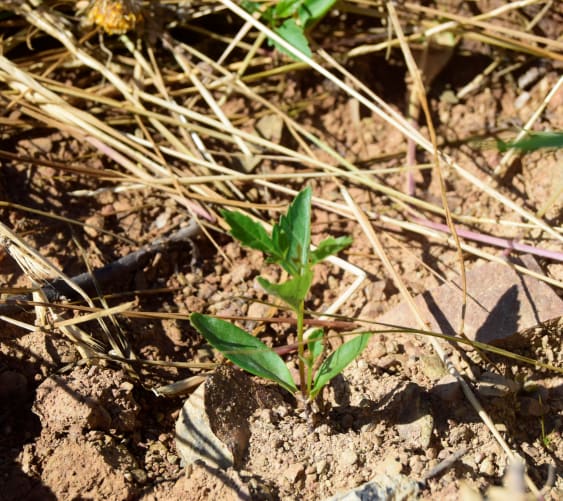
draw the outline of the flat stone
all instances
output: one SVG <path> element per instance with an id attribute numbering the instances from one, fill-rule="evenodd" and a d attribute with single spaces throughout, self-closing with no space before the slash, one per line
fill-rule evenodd
<path id="1" fill-rule="evenodd" d="M 205 396 L 205 386 L 201 385 L 185 402 L 176 423 L 175 429 L 176 447 L 179 454 L 186 466 L 194 463 L 198 460 L 202 460 L 207 464 L 216 467 L 226 469 L 234 464 L 233 454 L 229 449 L 215 434 L 212 430 L 208 415 L 205 410 L 204 400 Z"/>
<path id="2" fill-rule="evenodd" d="M 200 460 L 214 468 L 226 469 L 240 464 L 247 448 L 250 437 L 248 418 L 259 406 L 254 396 L 254 385 L 249 375 L 242 371 L 226 365 L 218 368 L 185 402 L 176 423 L 176 448 L 186 466 Z M 265 390 L 264 399 L 269 394 Z"/>
<path id="3" fill-rule="evenodd" d="M 465 320 L 465 334 L 469 339 L 499 346 L 514 346 L 515 342 L 523 340 L 521 333 L 540 324 L 563 316 L 563 300 L 545 283 L 530 276 L 517 273 L 512 267 L 498 263 L 487 263 L 467 270 L 467 306 Z M 429 322 L 431 330 L 455 336 L 461 319 L 462 296 L 459 285 L 445 284 L 414 298 L 424 321 Z M 420 328 L 407 304 L 403 302 L 375 320 L 380 322 L 412 328 Z M 534 271 L 538 271 L 539 267 L 532 256 L 524 255 L 519 263 Z"/>
<path id="4" fill-rule="evenodd" d="M 403 475 L 398 474 L 394 475 L 390 475 L 382 474 L 375 477 L 370 481 L 363 484 L 347 492 L 339 493 L 325 501 L 341 501 L 388 500 L 392 499 L 397 500 L 405 500 L 416 499 L 419 491 L 419 483 Z"/>

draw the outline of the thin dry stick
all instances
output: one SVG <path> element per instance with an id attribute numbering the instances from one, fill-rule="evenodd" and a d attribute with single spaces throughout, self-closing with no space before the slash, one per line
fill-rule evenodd
<path id="1" fill-rule="evenodd" d="M 563 42 L 531 34 L 524 31 L 520 31 L 503 26 L 482 21 L 485 15 L 475 16 L 469 18 L 449 12 L 417 4 L 407 2 L 404 6 L 408 9 L 417 12 L 424 12 L 434 18 L 438 16 L 442 18 L 448 18 L 463 26 L 475 26 L 483 29 L 489 31 L 507 34 L 513 37 L 527 40 L 539 43 L 547 46 L 551 46 L 556 50 L 563 51 Z M 495 14 L 487 13 L 489 18 L 498 17 L 499 13 L 497 9 Z M 512 9 L 517 2 L 510 2 Z M 532 3 L 538 3 L 536 0 Z"/>
<path id="2" fill-rule="evenodd" d="M 467 283 L 465 265 L 460 240 L 455 227 L 448 204 L 445 181 L 442 172 L 442 168 L 437 143 L 436 133 L 433 125 L 428 102 L 426 95 L 425 88 L 420 72 L 417 67 L 409 47 L 407 43 L 394 6 L 392 2 L 388 2 L 387 7 L 392 26 L 396 33 L 398 38 L 410 73 L 413 79 L 413 83 L 418 94 L 418 101 L 423 109 L 431 140 L 433 149 L 433 161 L 440 185 L 440 193 L 447 224 L 453 237 L 458 257 L 460 268 L 462 295 L 462 303 L 459 333 L 464 338 L 464 326 L 467 298 Z"/>
<path id="3" fill-rule="evenodd" d="M 58 40 L 78 59 L 107 78 L 126 98 L 130 102 L 138 109 L 142 107 L 136 95 L 132 93 L 128 85 L 119 78 L 116 74 L 112 72 L 99 62 L 77 47 L 73 36 L 62 28 L 60 23 L 51 15 L 39 16 L 36 11 L 24 5 L 22 10 L 29 22 L 42 29 Z M 170 173 L 167 167 L 149 161 L 142 155 L 134 153 L 135 160 L 143 165 L 152 167 L 158 173 L 164 174 Z M 149 120 L 153 126 L 167 138 L 173 139 L 174 135 L 169 132 L 160 121 L 149 115 Z M 193 212 L 199 212 L 190 205 L 189 200 L 184 200 L 181 194 L 174 197 L 180 203 Z M 113 142 L 112 146 L 116 149 L 123 151 L 122 141 Z M 140 170 L 130 163 L 127 163 L 130 169 L 135 169 Z M 96 138 L 100 135 L 93 131 Z M 42 105 L 47 109 L 48 105 Z M 99 125 L 98 129 L 103 129 Z M 108 138 L 104 139 L 107 143 Z"/>
<path id="4" fill-rule="evenodd" d="M 184 153 L 194 160 L 200 157 L 214 164 L 215 160 L 205 146 L 200 136 L 195 131 L 191 130 L 185 116 L 174 113 L 173 115 L 182 126 L 179 126 L 181 137 L 177 139 L 176 135 L 167 130 L 161 130 L 163 135 L 176 150 Z M 165 85 L 154 57 L 151 58 L 152 68 L 127 37 L 121 36 L 128 49 L 134 54 L 135 59 L 152 79 L 165 100 L 172 102 L 174 101 Z M 195 210 L 190 201 L 191 196 L 176 180 L 176 176 L 181 174 L 176 168 L 170 170 L 176 173 L 173 179 L 173 185 L 178 193 L 171 196 L 181 204 L 186 206 L 191 213 L 202 216 L 201 211 Z M 182 56 L 182 52 L 173 45 L 170 35 L 165 35 L 163 39 L 164 46 L 172 51 L 178 62 L 188 76 L 193 75 L 191 69 L 186 69 L 187 63 Z M 230 183 L 229 188 L 242 199 L 242 194 Z M 162 148 L 155 144 L 151 145 L 159 152 L 163 152 Z M 205 188 L 205 193 L 214 194 L 210 189 Z M 195 152 L 191 152 L 186 145 L 190 145 Z M 149 49 L 149 55 L 154 54 Z M 148 113 L 147 117 L 152 116 L 157 117 Z M 236 139 L 242 142 L 240 138 Z"/>
<path id="5" fill-rule="evenodd" d="M 390 261 L 373 227 L 363 212 L 356 204 L 345 188 L 341 188 L 342 195 L 354 213 L 362 228 L 372 245 L 376 253 L 382 261 L 387 271 L 392 278 L 396 287 L 398 288 L 420 327 L 421 330 L 428 330 L 428 327 L 420 314 L 414 300 Z M 513 452 L 496 428 L 494 423 L 482 406 L 463 377 L 451 362 L 437 340 L 431 337 L 430 342 L 436 352 L 451 375 L 453 375 L 459 383 L 466 397 L 495 438 L 510 460 L 520 456 Z M 534 495 L 539 495 L 539 491 L 528 476 L 525 476 L 528 486 Z"/>
<path id="6" fill-rule="evenodd" d="M 507 13 L 507 12 L 521 8 L 531 4 L 538 3 L 538 0 L 525 0 L 521 1 L 515 1 L 509 2 L 497 8 L 474 17 L 468 18 L 468 22 L 472 20 L 477 21 L 493 18 Z M 433 26 L 420 33 L 415 33 L 407 37 L 407 42 L 428 39 L 437 34 L 448 31 L 452 31 L 459 27 L 460 23 L 455 21 L 449 21 Z M 385 49 L 399 45 L 399 41 L 395 39 L 373 45 L 365 45 L 352 49 L 348 54 L 349 57 L 355 57 L 373 52 L 378 52 Z M 418 4 L 410 4 L 409 7 L 414 8 L 418 7 Z M 431 19 L 435 19 L 434 15 Z"/>

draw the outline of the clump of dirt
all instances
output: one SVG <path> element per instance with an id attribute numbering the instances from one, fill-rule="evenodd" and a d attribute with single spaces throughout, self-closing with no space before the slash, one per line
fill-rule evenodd
<path id="1" fill-rule="evenodd" d="M 39 416 L 43 428 L 55 433 L 79 434 L 84 431 L 93 430 L 124 432 L 133 432 L 138 426 L 137 417 L 140 410 L 132 395 L 134 384 L 126 380 L 123 372 L 104 368 L 95 365 L 90 367 L 76 367 L 68 374 L 50 376 L 38 386 L 32 411 Z"/>

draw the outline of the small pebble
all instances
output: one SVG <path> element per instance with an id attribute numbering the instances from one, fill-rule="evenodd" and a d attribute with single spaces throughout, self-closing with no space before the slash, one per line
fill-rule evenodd
<path id="1" fill-rule="evenodd" d="M 482 462 L 479 467 L 479 472 L 485 475 L 492 476 L 495 472 L 495 468 L 493 463 L 491 459 L 487 457 Z"/>
<path id="2" fill-rule="evenodd" d="M 368 365 L 366 361 L 362 359 L 360 359 L 359 361 L 358 359 L 357 365 L 358 369 L 364 371 L 362 370 L 366 370 L 368 367 Z"/>
<path id="3" fill-rule="evenodd" d="M 295 463 L 291 465 L 284 471 L 283 476 L 290 484 L 293 484 L 302 478 L 305 470 L 302 463 Z"/>
<path id="4" fill-rule="evenodd" d="M 376 472 L 390 476 L 395 476 L 401 473 L 403 466 L 397 458 L 389 456 L 376 466 Z"/>
<path id="5" fill-rule="evenodd" d="M 380 343 L 374 343 L 374 344 L 370 346 L 370 356 L 375 359 L 379 359 L 387 355 L 387 351 L 385 346 L 383 343 L 379 342 Z"/>
<path id="6" fill-rule="evenodd" d="M 134 384 L 128 381 L 125 381 L 120 384 L 120 389 L 128 392 L 133 390 L 134 388 Z"/>
<path id="7" fill-rule="evenodd" d="M 135 481 L 140 484 L 142 484 L 146 483 L 147 479 L 147 473 L 142 469 L 138 468 L 130 471 L 130 473 Z"/>
<path id="8" fill-rule="evenodd" d="M 521 445 L 523 452 L 529 456 L 533 458 L 537 457 L 538 453 L 538 451 L 539 450 L 525 442 L 524 441 Z"/>
<path id="9" fill-rule="evenodd" d="M 416 477 L 420 477 L 421 472 L 424 468 L 424 464 L 421 457 L 419 456 L 414 456 L 409 459 L 409 463 L 411 474 L 415 476 Z"/>
<path id="10" fill-rule="evenodd" d="M 354 451 L 349 449 L 344 451 L 343 452 L 340 457 L 340 461 L 342 465 L 347 466 L 351 466 L 357 463 L 358 459 L 358 454 Z"/>
<path id="11" fill-rule="evenodd" d="M 258 419 L 264 423 L 271 424 L 273 421 L 273 411 L 270 409 L 264 408 L 266 409 L 260 409 L 258 412 Z"/>
<path id="12" fill-rule="evenodd" d="M 288 410 L 286 406 L 281 405 L 275 409 L 276 415 L 277 413 L 279 417 L 282 418 L 286 417 L 288 414 Z"/>
<path id="13" fill-rule="evenodd" d="M 320 460 L 315 464 L 315 468 L 317 475 L 321 475 L 322 474 L 326 471 L 328 464 L 326 460 Z"/>

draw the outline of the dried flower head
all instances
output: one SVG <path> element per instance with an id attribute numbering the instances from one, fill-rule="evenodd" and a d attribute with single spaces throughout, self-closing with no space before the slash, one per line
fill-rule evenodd
<path id="1" fill-rule="evenodd" d="M 123 34 L 133 29 L 142 21 L 142 17 L 139 0 L 94 0 L 88 12 L 88 20 L 94 24 L 101 27 L 106 33 L 112 35 Z"/>

